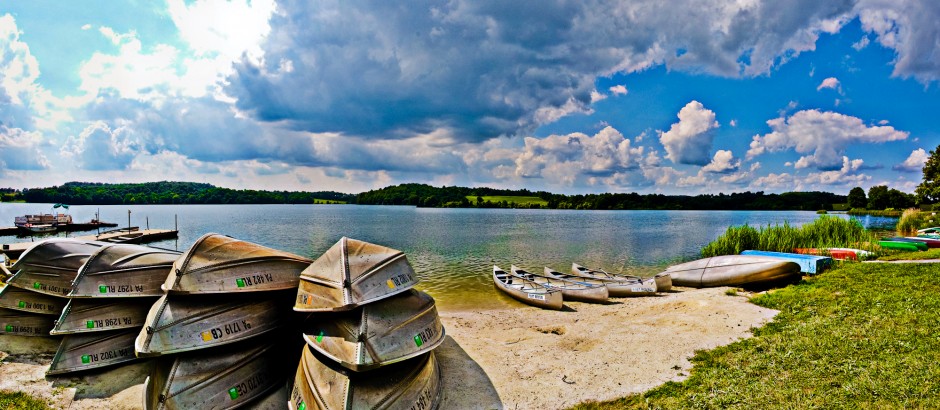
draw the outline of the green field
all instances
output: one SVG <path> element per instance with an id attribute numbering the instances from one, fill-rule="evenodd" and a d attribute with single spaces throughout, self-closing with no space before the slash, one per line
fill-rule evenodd
<path id="1" fill-rule="evenodd" d="M 484 202 L 488 201 L 494 203 L 505 201 L 511 204 L 515 204 L 525 206 L 529 206 L 533 204 L 541 206 L 545 206 L 549 203 L 547 201 L 535 196 L 481 196 Z M 472 204 L 475 204 L 477 200 L 477 196 L 465 196 Z"/>
<path id="2" fill-rule="evenodd" d="M 896 264 L 848 263 L 788 287 L 752 297 L 754 304 L 781 311 L 772 322 L 753 331 L 755 337 L 712 350 L 697 352 L 692 361 L 694 365 L 687 381 L 668 383 L 645 393 L 608 402 L 580 404 L 575 409 L 667 408 L 743 408 L 778 409 L 813 408 L 940 408 L 940 337 L 940 277 L 937 264 Z"/>

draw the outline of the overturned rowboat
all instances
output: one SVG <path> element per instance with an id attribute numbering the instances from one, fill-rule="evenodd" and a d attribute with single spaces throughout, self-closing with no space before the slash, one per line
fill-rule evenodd
<path id="1" fill-rule="evenodd" d="M 388 366 L 376 371 L 357 373 L 321 360 L 316 356 L 309 347 L 305 346 L 301 360 L 295 375 L 288 407 L 292 410 L 328 409 L 333 410 L 372 409 L 420 409 L 433 410 L 438 408 L 442 400 L 442 372 L 433 352 L 405 361 Z"/>
<path id="2" fill-rule="evenodd" d="M 524 303 L 535 306 L 548 309 L 560 310 L 563 306 L 563 296 L 560 290 L 548 288 L 530 280 L 511 275 L 494 264 L 493 269 L 493 278 L 495 287 L 512 297 Z"/>
<path id="3" fill-rule="evenodd" d="M 227 346 L 222 348 L 181 354 L 159 360 L 152 373 L 145 381 L 143 407 L 148 410 L 181 409 L 215 409 L 254 408 L 254 403 L 265 398 L 284 385 L 290 372 L 289 357 L 284 346 L 266 338 Z M 281 401 L 281 409 L 286 404 Z"/>
<path id="4" fill-rule="evenodd" d="M 53 326 L 53 317 L 48 315 L 38 314 L 8 309 L 0 308 L 0 334 L 27 336 L 49 336 L 49 333 Z"/>
<path id="5" fill-rule="evenodd" d="M 310 260 L 290 253 L 276 250 L 252 243 L 217 234 L 210 233 L 203 236 L 174 264 L 163 286 L 168 293 L 195 294 L 251 292 L 293 289 L 297 287 L 301 271 L 310 265 Z"/>
<path id="6" fill-rule="evenodd" d="M 157 298 L 139 298 L 117 299 L 112 298 L 108 299 L 72 299 L 63 310 L 53 329 L 50 333 L 54 335 L 96 332 L 132 328 L 139 329 L 144 326 L 147 313 Z"/>
<path id="7" fill-rule="evenodd" d="M 90 256 L 106 244 L 99 242 L 60 238 L 55 238 L 38 243 L 24 252 L 19 259 L 11 268 L 16 273 L 9 279 L 8 284 L 25 289 L 54 296 L 65 297 L 71 290 L 72 283 L 76 276 L 79 269 L 87 260 Z"/>
<path id="8" fill-rule="evenodd" d="M 609 295 L 607 288 L 602 284 L 594 284 L 571 281 L 541 274 L 537 274 L 526 271 L 511 264 L 510 274 L 516 277 L 529 280 L 551 289 L 556 289 L 562 292 L 564 300 L 578 300 L 586 302 L 607 302 Z"/>
<path id="9" fill-rule="evenodd" d="M 726 255 L 702 259 L 668 267 L 666 271 L 671 275 L 673 283 L 679 286 L 686 286 L 699 288 L 704 287 L 731 286 L 751 286 L 774 283 L 800 277 L 800 266 L 796 263 L 779 259 L 759 256 L 739 255 Z"/>
<path id="10" fill-rule="evenodd" d="M 635 276 L 619 275 L 606 272 L 607 271 L 589 269 L 575 263 L 572 264 L 571 274 L 565 274 L 554 271 L 546 270 L 546 273 L 563 279 L 574 280 L 596 281 L 606 285 L 610 296 L 615 297 L 642 296 L 654 295 L 657 290 L 655 278 L 643 279 Z"/>
<path id="11" fill-rule="evenodd" d="M 134 341 L 138 332 L 137 328 L 86 334 L 69 335 L 64 337 L 46 373 L 48 375 L 57 375 L 111 366 L 137 360 L 134 351 Z"/>
<path id="12" fill-rule="evenodd" d="M 0 308 L 16 310 L 33 313 L 49 315 L 58 315 L 69 301 L 63 298 L 57 297 L 22 289 L 12 286 L 5 286 L 0 289 Z"/>
<path id="13" fill-rule="evenodd" d="M 164 295 L 151 308 L 145 320 L 146 324 L 137 337 L 135 349 L 139 356 L 153 356 L 214 347 L 258 336 L 277 329 L 287 324 L 290 319 L 290 302 L 293 293 L 290 291 L 254 293 L 249 297 L 237 294 L 229 295 L 204 295 L 197 298 L 182 296 Z"/>
<path id="14" fill-rule="evenodd" d="M 438 315 L 434 299 L 425 293 L 412 289 L 407 292 L 366 305 L 354 310 L 325 316 L 309 326 L 309 331 L 304 331 L 304 338 L 310 346 L 326 357 L 353 371 L 364 371 L 402 361 L 429 352 L 443 342 L 445 332 Z"/>
<path id="15" fill-rule="evenodd" d="M 180 256 L 179 252 L 129 244 L 111 244 L 101 248 L 89 258 L 79 270 L 73 282 L 71 292 L 67 295 L 72 298 L 117 298 L 140 297 L 159 297 L 164 293 L 160 286 L 164 283 L 174 263 Z"/>
<path id="16" fill-rule="evenodd" d="M 326 252 L 301 273 L 294 310 L 305 312 L 341 311 L 348 310 L 398 294 L 410 289 L 418 282 L 418 278 L 403 252 L 379 245 L 343 237 Z"/>

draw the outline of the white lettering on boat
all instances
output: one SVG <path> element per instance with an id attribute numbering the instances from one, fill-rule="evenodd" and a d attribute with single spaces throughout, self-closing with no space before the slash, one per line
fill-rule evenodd
<path id="1" fill-rule="evenodd" d="M 529 293 L 527 294 L 530 299 L 532 299 L 544 301 L 546 300 L 546 296 L 543 294 L 535 294 Z"/>
<path id="2" fill-rule="evenodd" d="M 650 293 L 655 292 L 655 289 L 651 287 L 631 287 L 630 290 L 632 292 L 639 292 Z"/>

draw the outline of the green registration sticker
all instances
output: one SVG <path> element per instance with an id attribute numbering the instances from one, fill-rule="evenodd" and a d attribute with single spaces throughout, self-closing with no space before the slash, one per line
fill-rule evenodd
<path id="1" fill-rule="evenodd" d="M 306 405 L 305 402 L 301 401 L 298 407 L 298 410 L 304 410 L 306 409 Z"/>
<path id="2" fill-rule="evenodd" d="M 8 332 L 13 332 L 13 326 L 11 325 L 6 325 L 5 327 L 5 331 Z"/>
<path id="3" fill-rule="evenodd" d="M 89 330 L 90 329 L 94 328 L 94 321 L 90 320 L 88 321 L 86 321 L 86 326 Z"/>
<path id="4" fill-rule="evenodd" d="M 33 286 L 35 289 L 39 289 L 41 288 L 41 284 L 38 282 L 34 282 Z"/>
<path id="5" fill-rule="evenodd" d="M 240 279 L 236 279 L 237 288 L 238 287 L 245 287 L 245 283 L 244 279 L 238 278 Z"/>
<path id="6" fill-rule="evenodd" d="M 236 388 L 234 387 L 230 389 L 229 388 L 228 392 L 232 401 L 238 398 L 239 396 L 239 394 Z"/>
<path id="7" fill-rule="evenodd" d="M 21 308 L 25 308 L 26 306 L 26 305 L 25 301 L 20 301 L 19 300 L 18 305 Z"/>
<path id="8" fill-rule="evenodd" d="M 321 343 L 324 335 L 324 331 L 321 330 L 319 334 L 316 338 L 316 341 L 317 343 Z"/>
<path id="9" fill-rule="evenodd" d="M 82 355 L 81 357 L 81 361 L 83 364 L 87 364 L 90 363 L 90 356 L 88 355 Z"/>
<path id="10" fill-rule="evenodd" d="M 106 285 L 99 285 L 99 293 L 107 293 L 108 289 Z"/>
<path id="11" fill-rule="evenodd" d="M 422 346 L 423 342 L 423 341 L 420 335 L 416 335 L 414 338 L 414 341 L 417 347 L 418 347 Z"/>

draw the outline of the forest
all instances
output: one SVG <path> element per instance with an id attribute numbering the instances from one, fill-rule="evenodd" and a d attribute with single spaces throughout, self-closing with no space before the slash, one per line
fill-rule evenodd
<path id="1" fill-rule="evenodd" d="M 182 182 L 165 182 L 113 184 L 103 183 L 69 182 L 59 186 L 18 190 L 8 188 L 0 190 L 5 200 L 18 200 L 35 203 L 62 203 L 76 205 L 154 204 L 304 204 L 346 202 L 355 202 L 355 195 L 329 191 L 309 192 L 238 190 L 218 187 L 204 183 Z"/>

